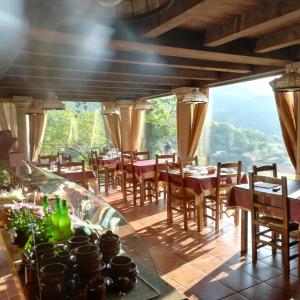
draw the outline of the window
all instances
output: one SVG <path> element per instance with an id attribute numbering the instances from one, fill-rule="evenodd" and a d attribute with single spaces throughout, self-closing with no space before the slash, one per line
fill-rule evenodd
<path id="1" fill-rule="evenodd" d="M 273 92 L 269 84 L 273 78 L 262 79 L 210 89 L 210 102 L 205 126 L 203 131 L 198 149 L 198 154 L 202 159 L 210 164 L 214 165 L 219 161 L 232 161 L 243 160 L 244 170 L 252 170 L 252 165 L 257 164 L 277 163 L 279 172 L 286 174 L 291 174 L 295 172 L 291 164 L 283 141 Z"/>

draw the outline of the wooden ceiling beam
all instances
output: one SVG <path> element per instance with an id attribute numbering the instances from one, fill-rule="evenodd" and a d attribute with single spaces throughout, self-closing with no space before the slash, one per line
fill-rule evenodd
<path id="1" fill-rule="evenodd" d="M 300 1 L 296 0 L 270 0 L 267 2 L 263 2 L 260 6 L 256 7 L 245 13 L 234 17 L 217 26 L 215 26 L 207 31 L 204 45 L 210 47 L 216 47 L 243 37 L 255 36 L 274 31 L 281 27 L 283 27 L 292 22 L 299 22 L 300 8 Z"/>
<path id="2" fill-rule="evenodd" d="M 231 74 L 225 74 L 221 76 L 220 76 L 219 80 L 216 81 L 211 83 L 205 84 L 202 86 L 209 87 L 215 87 L 229 84 L 241 82 L 256 79 L 283 74 L 281 73 L 285 72 L 285 68 L 278 68 L 274 70 L 273 68 L 262 66 L 259 66 L 255 67 L 255 72 L 249 75 L 240 76 L 238 77 Z"/>
<path id="3" fill-rule="evenodd" d="M 13 84 L 34 85 L 47 85 L 59 87 L 64 86 L 71 86 L 91 88 L 105 88 L 110 87 L 108 88 L 129 89 L 142 89 L 158 91 L 164 91 L 169 89 L 172 85 L 157 85 L 149 83 L 150 84 L 144 83 L 129 83 L 125 82 L 125 83 L 118 82 L 118 83 L 102 81 L 92 81 L 81 79 L 66 79 L 68 78 L 60 79 L 45 77 L 29 76 L 23 77 L 7 75 L 8 76 L 4 76 L 0 82 L 0 84 Z"/>
<path id="4" fill-rule="evenodd" d="M 14 83 L 1 80 L 0 83 L 0 88 L 15 89 L 19 87 L 30 89 L 36 88 L 60 91 L 69 90 L 76 90 L 81 89 L 79 90 L 96 91 L 103 91 L 112 92 L 116 91 L 140 93 L 145 92 L 147 93 L 155 91 L 162 91 L 160 92 L 168 91 L 168 89 L 156 88 L 138 87 L 122 86 L 100 85 L 88 86 L 81 84 L 76 85 L 76 84 L 71 85 L 61 84 L 50 84 L 49 82 L 33 81 L 14 82 Z"/>
<path id="5" fill-rule="evenodd" d="M 258 39 L 256 43 L 255 52 L 259 53 L 263 53 L 272 51 L 299 44 L 300 44 L 300 25 L 296 25 L 296 26 L 281 30 L 275 33 L 265 35 L 259 38 Z"/>
<path id="6" fill-rule="evenodd" d="M 191 16 L 195 9 L 197 9 L 201 6 L 207 4 L 208 0 L 191 0 L 187 1 L 179 0 L 175 0 L 172 6 L 167 10 L 161 13 L 160 15 L 149 18 L 145 24 L 143 30 L 143 37 L 150 38 L 155 38 L 181 25 L 187 21 Z M 209 2 L 217 2 L 216 0 L 212 0 Z"/>
<path id="7" fill-rule="evenodd" d="M 72 93 L 80 92 L 89 94 L 90 93 L 108 93 L 108 92 L 112 94 L 123 94 L 130 93 L 137 94 L 146 95 L 150 94 L 150 91 L 142 90 L 131 90 L 127 91 L 123 90 L 107 90 L 103 89 L 97 90 L 84 89 L 68 88 L 70 89 L 62 88 L 45 87 L 33 86 L 4 86 L 0 85 L 0 90 L 12 90 L 10 91 L 18 90 L 22 89 L 20 90 L 38 91 L 42 91 L 47 92 L 52 90 L 56 93 L 67 93 L 74 92 Z"/>
<path id="8" fill-rule="evenodd" d="M 97 62 L 110 62 L 128 64 L 136 64 L 148 66 L 166 67 L 184 69 L 200 70 L 224 72 L 240 73 L 243 74 L 251 72 L 251 67 L 245 64 L 223 63 L 218 63 L 218 62 L 176 57 L 168 56 L 161 56 L 149 53 L 145 54 L 117 51 L 101 53 L 90 52 L 79 55 L 80 51 L 80 47 L 67 45 L 45 43 L 31 42 L 23 49 L 22 53 L 27 54 L 42 55 L 48 57 L 75 58 L 81 58 Z"/>
<path id="9" fill-rule="evenodd" d="M 98 74 L 104 73 L 109 74 L 136 75 L 144 77 L 176 78 L 182 79 L 205 80 L 215 80 L 219 77 L 216 72 L 199 70 L 181 69 L 148 66 L 148 67 L 137 65 L 132 65 L 129 69 L 126 64 L 116 63 L 99 62 L 95 63 L 93 60 L 78 58 L 46 57 L 42 55 L 32 54 L 21 54 L 14 62 L 13 66 L 26 67 L 49 68 L 60 70 L 72 70 L 75 72 L 86 72 Z"/>
<path id="10" fill-rule="evenodd" d="M 191 84 L 192 80 L 172 78 L 168 78 L 168 80 L 162 81 L 161 78 L 155 77 L 149 77 L 147 78 L 135 75 L 105 74 L 96 74 L 88 72 L 75 72 L 72 70 L 63 70 L 40 68 L 23 67 L 11 66 L 7 73 L 5 75 L 6 77 L 10 76 L 14 77 L 29 78 L 47 79 L 50 78 L 64 81 L 69 79 L 73 80 L 77 80 L 78 82 L 85 81 L 93 82 L 122 83 L 135 84 L 139 83 L 141 84 L 160 85 L 164 86 L 168 85 L 173 87 L 176 86 L 188 86 Z"/>
<path id="11" fill-rule="evenodd" d="M 196 48 L 192 45 L 185 45 L 186 49 L 182 46 L 171 46 L 154 43 L 150 43 L 146 41 L 137 41 L 139 42 L 117 39 L 112 39 L 108 41 L 102 40 L 97 37 L 88 39 L 85 36 L 74 34 L 60 32 L 56 32 L 32 28 L 26 31 L 27 39 L 31 40 L 44 42 L 65 44 L 72 45 L 81 45 L 82 49 L 91 48 L 96 52 L 98 48 L 99 53 L 105 49 L 102 48 L 123 51 L 131 51 L 136 53 L 153 54 L 193 59 L 208 60 L 212 61 L 258 65 L 281 66 L 294 62 L 291 59 L 268 57 L 255 54 L 238 54 L 219 51 L 206 48 Z M 99 45 L 103 45 L 100 50 Z"/>

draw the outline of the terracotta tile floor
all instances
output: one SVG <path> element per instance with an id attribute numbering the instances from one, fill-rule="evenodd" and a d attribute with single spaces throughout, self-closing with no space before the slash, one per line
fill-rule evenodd
<path id="1" fill-rule="evenodd" d="M 169 225 L 166 221 L 166 207 L 162 199 L 158 206 L 154 203 L 145 203 L 145 207 L 133 206 L 131 199 L 125 204 L 120 192 L 112 192 L 104 199 L 124 215 L 143 240 L 153 258 L 160 276 L 171 285 L 190 299 L 206 299 L 210 300 L 217 299 L 257 299 L 261 300 L 280 299 L 300 299 L 300 282 L 298 278 L 297 261 L 291 262 L 291 276 L 287 279 L 282 275 L 282 262 L 280 253 L 272 257 L 270 249 L 261 249 L 258 256 L 259 261 L 256 265 L 252 265 L 251 258 L 251 251 L 245 256 L 241 256 L 239 251 L 240 235 L 239 227 L 234 226 L 231 218 L 224 218 L 219 235 L 215 233 L 211 223 L 202 233 L 198 233 L 194 222 L 190 220 L 188 232 L 184 231 L 182 218 L 178 215 L 174 218 L 174 223 Z"/>

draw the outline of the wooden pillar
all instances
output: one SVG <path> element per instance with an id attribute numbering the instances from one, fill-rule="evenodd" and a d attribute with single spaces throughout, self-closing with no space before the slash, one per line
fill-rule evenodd
<path id="1" fill-rule="evenodd" d="M 296 161 L 296 179 L 300 179 L 300 108 L 299 97 L 294 97 L 294 99 L 297 111 L 296 127 L 297 139 L 297 144 Z"/>
<path id="2" fill-rule="evenodd" d="M 17 135 L 18 141 L 18 152 L 20 152 L 24 153 L 25 160 L 29 160 L 29 142 L 28 121 L 28 117 L 26 114 L 28 106 L 30 105 L 33 100 L 31 97 L 15 96 L 13 98 L 13 102 L 15 103 L 16 109 L 17 122 L 18 136 Z"/>
<path id="3" fill-rule="evenodd" d="M 118 104 L 120 111 L 120 121 L 121 141 L 121 150 L 126 151 L 130 150 L 134 151 L 136 149 L 130 149 L 130 137 L 131 119 L 131 115 L 132 105 L 135 103 L 132 101 L 122 100 L 118 102 Z"/>

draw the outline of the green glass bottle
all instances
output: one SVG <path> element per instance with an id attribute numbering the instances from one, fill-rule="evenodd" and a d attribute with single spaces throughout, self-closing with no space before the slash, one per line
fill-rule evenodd
<path id="1" fill-rule="evenodd" d="M 43 198 L 43 212 L 45 216 L 48 212 L 49 208 L 49 202 L 48 197 L 46 194 Z"/>
<path id="2" fill-rule="evenodd" d="M 68 213 L 68 209 L 67 202 L 66 200 L 62 200 L 61 217 L 60 215 L 59 223 L 59 227 L 60 235 L 62 240 L 66 240 L 70 238 L 72 234 L 71 227 L 71 219 Z"/>
<path id="3" fill-rule="evenodd" d="M 60 197 L 56 196 L 56 203 L 54 208 L 54 212 L 52 215 L 52 236 L 54 240 L 60 240 L 59 224 L 59 220 L 61 216 L 61 201 Z"/>
<path id="4" fill-rule="evenodd" d="M 47 230 L 47 236 L 50 240 L 53 234 L 52 229 L 52 215 L 49 211 L 49 200 L 47 195 L 46 194 L 43 198 L 43 207 L 44 219 L 46 220 Z"/>

